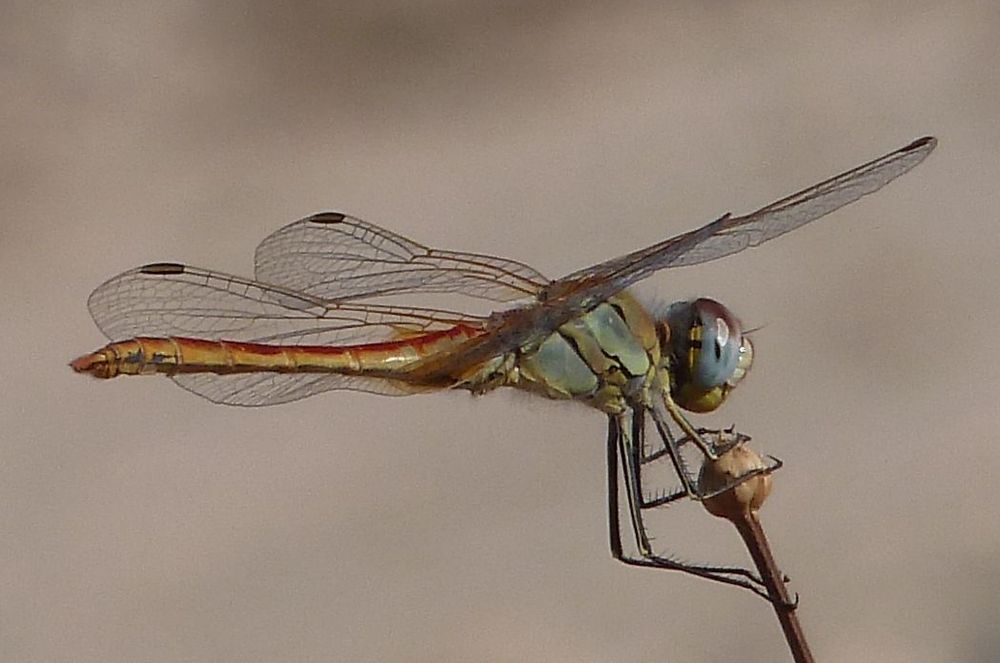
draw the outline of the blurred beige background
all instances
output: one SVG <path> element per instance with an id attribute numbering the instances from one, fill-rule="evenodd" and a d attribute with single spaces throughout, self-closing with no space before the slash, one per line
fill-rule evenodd
<path id="1" fill-rule="evenodd" d="M 280 226 L 316 210 L 343 209 L 429 244 L 511 256 L 556 276 L 703 224 L 725 211 L 744 212 L 932 132 L 942 143 L 926 163 L 876 196 L 765 247 L 718 263 L 656 275 L 639 288 L 650 303 L 704 293 L 726 302 L 758 331 L 756 370 L 723 411 L 697 423 L 739 426 L 787 464 L 763 516 L 777 554 L 801 595 L 801 617 L 819 661 L 995 661 L 1000 654 L 999 350 L 1000 12 L 992 2 L 699 3 L 441 2 L 253 3 L 2 3 L 0 26 L 0 332 L 7 345 L 3 360 L 0 596 L 0 659 L 7 661 L 652 661 L 788 660 L 778 626 L 767 604 L 745 592 L 669 573 L 627 568 L 610 560 L 606 533 L 603 417 L 593 411 L 502 392 L 478 400 L 458 393 L 398 399 L 337 392 L 271 409 L 212 406 L 162 379 L 96 381 L 72 374 L 65 362 L 105 343 L 86 311 L 86 297 L 102 280 L 140 263 L 170 259 L 250 275 L 255 243 Z M 692 507 L 656 516 L 657 542 L 696 560 L 743 562 L 735 532 Z"/>

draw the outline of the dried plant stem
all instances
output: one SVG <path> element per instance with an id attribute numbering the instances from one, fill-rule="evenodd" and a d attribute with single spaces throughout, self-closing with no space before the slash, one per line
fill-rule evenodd
<path id="1" fill-rule="evenodd" d="M 759 511 L 771 491 L 772 481 L 771 471 L 760 456 L 745 444 L 749 437 L 733 435 L 731 431 L 718 431 L 717 440 L 731 446 L 715 460 L 706 461 L 699 477 L 699 488 L 707 493 L 730 486 L 701 502 L 707 511 L 734 524 L 748 549 L 776 613 L 794 659 L 798 663 L 810 663 L 814 661 L 796 614 L 797 601 L 790 600 L 783 575 L 776 564 L 758 516 Z"/>
<path id="2" fill-rule="evenodd" d="M 737 529 L 745 544 L 764 583 L 794 659 L 798 663 L 812 663 L 814 659 L 807 644 L 801 625 L 797 617 L 796 602 L 790 599 L 783 575 L 777 566 L 756 511 L 746 511 L 738 517 L 729 519 Z"/>

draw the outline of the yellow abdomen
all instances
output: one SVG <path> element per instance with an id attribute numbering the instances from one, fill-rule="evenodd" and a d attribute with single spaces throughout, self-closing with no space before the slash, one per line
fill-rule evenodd
<path id="1" fill-rule="evenodd" d="M 249 372 L 310 373 L 332 373 L 401 379 L 404 367 L 437 352 L 441 352 L 481 333 L 473 328 L 460 325 L 449 329 L 398 341 L 348 346 L 290 346 L 220 340 L 209 340 L 178 337 L 150 338 L 142 337 L 109 344 L 97 351 L 74 360 L 70 365 L 78 372 L 86 372 L 100 378 L 109 378 L 121 375 L 200 373 L 228 374 Z"/>

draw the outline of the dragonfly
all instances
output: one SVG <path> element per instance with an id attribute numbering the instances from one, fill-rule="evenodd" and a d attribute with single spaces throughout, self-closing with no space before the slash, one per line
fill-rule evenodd
<path id="1" fill-rule="evenodd" d="M 124 272 L 99 286 L 87 300 L 94 321 L 112 343 L 70 362 L 73 370 L 99 377 L 161 374 L 211 402 L 241 407 L 286 403 L 331 390 L 351 390 L 399 396 L 458 388 L 480 395 L 507 386 L 553 399 L 581 402 L 607 415 L 609 537 L 612 556 L 627 564 L 676 570 L 750 589 L 766 597 L 755 574 L 742 568 L 692 564 L 653 550 L 642 512 L 679 496 L 704 499 L 682 458 L 682 446 L 691 442 L 707 460 L 719 455 L 706 430 L 694 428 L 686 414 L 716 411 L 751 368 L 754 348 L 739 319 L 721 304 L 708 298 L 690 299 L 654 312 L 639 302 L 627 288 L 660 270 L 713 261 L 765 243 L 874 192 L 918 165 L 936 148 L 936 138 L 928 136 L 743 216 L 724 215 L 704 226 L 551 281 L 524 263 L 495 256 L 431 248 L 341 212 L 322 212 L 289 224 L 265 238 L 256 251 L 254 280 L 179 263 L 156 262 Z M 684 488 L 666 499 L 648 499 L 642 491 L 642 466 L 658 454 L 646 454 L 645 425 L 650 417 Z M 489 316 L 387 302 L 386 298 L 458 294 L 487 301 L 498 309 Z M 622 480 L 636 552 L 625 552 L 619 519 L 619 472 Z"/>

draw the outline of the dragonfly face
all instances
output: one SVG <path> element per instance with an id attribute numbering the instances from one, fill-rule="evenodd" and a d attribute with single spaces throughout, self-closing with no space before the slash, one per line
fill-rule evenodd
<path id="1" fill-rule="evenodd" d="M 668 361 L 671 395 L 679 406 L 692 412 L 708 412 L 717 409 L 749 370 L 753 359 L 752 342 L 743 334 L 741 322 L 723 305 L 711 299 L 700 298 L 695 300 L 671 304 L 660 321 L 660 342 Z"/>

